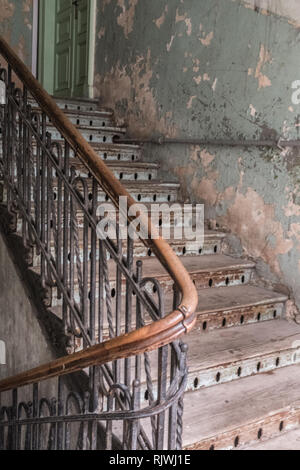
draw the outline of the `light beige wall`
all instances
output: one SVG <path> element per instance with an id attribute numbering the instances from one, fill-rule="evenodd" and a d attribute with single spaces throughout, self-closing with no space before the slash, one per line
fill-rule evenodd
<path id="1" fill-rule="evenodd" d="M 300 26 L 300 0 L 242 0 L 242 2 L 249 6 L 254 8 L 258 7 L 262 9 L 290 19 L 292 22 Z"/>

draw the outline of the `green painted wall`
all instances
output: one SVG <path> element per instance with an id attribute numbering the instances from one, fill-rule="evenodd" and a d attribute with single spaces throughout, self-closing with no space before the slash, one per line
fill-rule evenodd
<path id="1" fill-rule="evenodd" d="M 163 135 L 173 137 L 185 136 L 211 139 L 280 138 L 299 139 L 300 125 L 300 104 L 292 104 L 292 82 L 300 79 L 299 42 L 299 13 L 294 0 L 285 14 L 286 2 L 281 0 L 264 1 L 208 0 L 98 0 L 95 66 L 95 90 L 104 105 L 112 107 L 116 110 L 120 123 L 128 124 L 130 134 L 134 136 Z M 231 233 L 230 239 L 232 251 L 238 254 L 243 253 L 257 260 L 260 274 L 278 287 L 286 285 L 300 308 L 300 154 L 296 151 L 285 152 L 254 148 L 243 149 L 185 146 L 147 147 L 146 154 L 149 159 L 159 159 L 162 165 L 162 173 L 171 178 L 178 178 L 182 184 L 184 198 L 205 203 L 207 218 L 212 227 L 217 225 Z M 32 0 L 0 0 L 0 32 L 16 49 L 23 60 L 30 66 L 32 42 Z M 272 6 L 273 12 L 255 9 L 253 5 Z"/>
<path id="2" fill-rule="evenodd" d="M 261 10 L 237 0 L 122 0 L 101 0 L 98 6 L 95 89 L 103 104 L 116 109 L 120 121 L 129 125 L 129 134 L 136 136 L 163 135 L 173 137 L 184 136 L 205 139 L 300 138 L 300 104 L 292 104 L 292 83 L 300 78 L 299 48 L 300 44 L 299 27 L 289 18 Z M 171 146 L 147 148 L 146 152 L 149 159 L 159 159 L 165 176 L 180 178 L 185 199 L 205 203 L 207 218 L 212 226 L 218 226 L 233 234 L 229 237 L 232 251 L 238 254 L 243 253 L 257 260 L 259 271 L 267 281 L 279 288 L 286 286 L 300 308 L 300 155 L 295 150 L 287 152 L 253 148 Z"/>
<path id="3" fill-rule="evenodd" d="M 21 59 L 30 67 L 32 59 L 32 34 L 33 4 L 33 0 L 0 0 L 0 33 L 17 52 Z"/>

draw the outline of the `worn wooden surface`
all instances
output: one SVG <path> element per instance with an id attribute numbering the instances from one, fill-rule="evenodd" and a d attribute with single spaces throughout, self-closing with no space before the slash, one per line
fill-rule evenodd
<path id="1" fill-rule="evenodd" d="M 189 352 L 188 354 L 190 371 L 198 370 L 200 372 L 213 367 L 220 367 L 250 358 L 258 358 L 264 355 L 277 351 L 286 350 L 292 348 L 296 350 L 300 347 L 300 326 L 292 324 L 285 320 L 280 320 L 276 322 L 266 322 L 259 324 L 251 324 L 234 328 L 213 331 L 208 335 L 204 334 L 200 336 L 196 329 L 187 336 L 185 341 L 189 346 Z"/>
<path id="2" fill-rule="evenodd" d="M 285 430 L 295 415 L 296 423 L 299 423 L 300 409 L 300 364 L 266 373 L 244 378 L 234 382 L 219 385 L 186 394 L 185 400 L 184 423 L 184 447 L 192 449 L 209 449 L 213 444 L 216 448 L 227 448 L 234 447 L 234 438 L 239 436 L 239 443 L 244 444 L 254 441 L 259 429 L 265 425 L 269 428 L 264 435 L 270 437 L 278 435 L 279 431 L 278 424 L 282 421 Z"/>
<path id="3" fill-rule="evenodd" d="M 260 287 L 249 285 L 242 286 L 235 286 L 221 287 L 217 289 L 205 290 L 198 290 L 199 301 L 197 310 L 199 314 L 203 314 L 229 310 L 236 309 L 243 307 L 263 305 L 267 303 L 282 302 L 286 300 L 286 296 Z"/>
<path id="4" fill-rule="evenodd" d="M 200 257 L 190 256 L 182 257 L 181 259 L 183 264 L 190 274 L 207 273 L 223 271 L 232 271 L 240 269 L 254 268 L 256 264 L 251 261 L 219 254 L 214 256 L 204 255 Z M 167 276 L 167 272 L 156 258 L 145 259 L 143 265 L 143 271 L 145 276 L 158 277 L 156 278 Z"/>

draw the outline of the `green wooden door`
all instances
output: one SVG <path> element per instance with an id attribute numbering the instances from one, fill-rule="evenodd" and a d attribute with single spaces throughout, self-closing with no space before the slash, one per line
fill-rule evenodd
<path id="1" fill-rule="evenodd" d="M 72 0 L 56 0 L 55 23 L 54 61 L 54 95 L 57 96 L 67 97 L 72 96 L 73 90 L 73 75 L 72 71 L 73 67 L 73 47 L 74 39 L 73 28 L 74 30 L 73 21 L 73 9 Z"/>
<path id="2" fill-rule="evenodd" d="M 75 14 L 74 29 L 73 52 L 74 57 L 73 66 L 73 71 L 72 75 L 73 79 L 73 96 L 84 96 L 86 92 L 88 69 L 88 35 L 89 31 L 88 10 L 88 0 L 78 1 L 77 14 Z"/>
<path id="3" fill-rule="evenodd" d="M 39 79 L 49 93 L 59 97 L 92 97 L 92 85 L 93 79 L 92 75 L 94 31 L 94 12 L 95 0 L 43 0 L 40 9 L 39 67 Z"/>

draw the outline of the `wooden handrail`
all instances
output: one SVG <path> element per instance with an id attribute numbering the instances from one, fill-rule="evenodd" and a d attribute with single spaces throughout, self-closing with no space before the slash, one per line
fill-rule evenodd
<path id="1" fill-rule="evenodd" d="M 151 324 L 134 331 L 38 367 L 10 378 L 0 381 L 0 392 L 41 381 L 53 377 L 81 370 L 88 366 L 103 364 L 114 360 L 136 355 L 168 344 L 191 330 L 196 321 L 195 314 L 198 301 L 197 291 L 187 271 L 171 247 L 158 233 L 157 229 L 152 225 L 150 217 L 142 212 L 140 222 L 148 230 L 149 238 L 143 240 L 144 244 L 154 252 L 174 281 L 182 295 L 182 300 L 177 309 L 163 318 Z M 125 196 L 129 207 L 136 203 L 113 173 L 56 104 L 54 100 L 43 88 L 4 39 L 0 35 L 0 52 L 12 69 L 27 88 L 40 106 L 73 149 L 76 149 L 76 155 L 91 173 L 118 208 L 120 196 Z"/>

